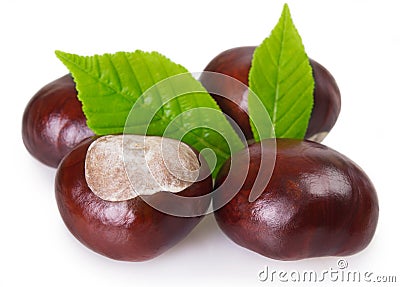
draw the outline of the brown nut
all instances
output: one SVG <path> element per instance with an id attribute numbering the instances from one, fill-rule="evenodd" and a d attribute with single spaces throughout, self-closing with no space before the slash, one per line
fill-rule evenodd
<path id="1" fill-rule="evenodd" d="M 151 152 L 152 146 L 144 146 L 135 139 L 131 142 L 132 152 L 124 153 L 127 159 L 124 164 L 120 153 L 121 145 L 118 141 L 121 136 L 114 135 L 101 137 L 97 139 L 87 139 L 80 144 L 65 157 L 60 164 L 56 176 L 55 185 L 56 199 L 60 213 L 67 227 L 76 238 L 90 249 L 105 256 L 116 260 L 131 261 L 143 261 L 151 259 L 163 253 L 188 235 L 191 230 L 200 222 L 210 203 L 210 196 L 201 197 L 212 191 L 212 181 L 208 167 L 201 166 L 200 172 L 202 179 L 194 183 L 179 179 L 174 175 L 168 174 L 165 164 L 165 160 L 171 164 L 173 169 L 178 161 L 191 171 L 198 162 L 197 155 L 190 150 L 186 149 L 189 154 L 183 154 L 183 158 L 171 157 L 164 159 L 160 158 L 158 152 Z M 184 204 L 183 208 L 198 215 L 183 217 L 164 213 L 155 208 L 164 204 L 177 208 L 182 207 L 174 198 L 169 197 L 173 192 L 183 198 L 201 198 L 197 201 L 190 201 Z M 154 177 L 162 187 L 154 189 Z M 141 196 L 134 194 L 131 190 L 130 183 Z M 148 162 L 142 163 L 144 153 Z M 140 138 L 144 136 L 134 136 Z"/>
<path id="2" fill-rule="evenodd" d="M 236 163 L 249 156 L 250 162 L 246 179 L 243 185 L 237 184 L 240 190 L 228 203 L 214 213 L 218 225 L 227 236 L 239 245 L 268 257 L 281 260 L 296 260 L 310 257 L 351 255 L 364 249 L 372 239 L 377 225 L 379 209 L 377 196 L 373 185 L 365 173 L 347 157 L 319 143 L 292 139 L 276 139 L 276 161 L 270 181 L 256 201 L 250 202 L 248 198 L 258 172 L 261 160 L 275 151 L 270 139 L 254 144 L 234 155 Z M 219 174 L 216 183 L 221 189 L 214 200 L 214 204 L 219 203 L 235 184 L 227 186 L 220 185 L 225 181 L 229 170 L 233 179 L 240 178 L 246 167 L 240 166 L 230 166 L 229 160 Z"/>
<path id="3" fill-rule="evenodd" d="M 22 136 L 24 144 L 31 155 L 46 165 L 53 167 L 57 167 L 62 158 L 78 144 L 84 139 L 94 135 L 92 131 L 86 126 L 86 119 L 83 113 L 81 104 L 77 97 L 77 92 L 75 88 L 75 84 L 71 76 L 68 74 L 46 85 L 37 92 L 29 102 L 24 111 L 22 123 Z"/>
<path id="4" fill-rule="evenodd" d="M 200 76 L 200 80 L 206 89 L 210 91 L 220 90 L 222 95 L 217 95 L 210 92 L 221 108 L 224 113 L 230 117 L 236 122 L 247 139 L 251 140 L 253 136 L 249 121 L 247 101 L 248 92 L 246 87 L 248 86 L 248 76 L 251 64 L 255 46 L 247 46 L 229 49 L 223 52 L 218 55 L 205 67 L 204 71 L 220 73 L 235 78 L 241 82 L 246 86 L 240 87 L 236 85 L 232 86 L 230 80 L 225 83 L 220 81 L 216 82 L 212 81 L 212 77 L 204 77 Z M 314 60 L 310 59 L 310 63 L 312 67 L 315 82 L 314 97 L 314 105 L 305 138 L 316 141 L 321 142 L 336 123 L 341 107 L 341 98 L 339 89 L 335 80 L 328 70 Z M 235 104 L 240 102 L 240 105 Z"/>

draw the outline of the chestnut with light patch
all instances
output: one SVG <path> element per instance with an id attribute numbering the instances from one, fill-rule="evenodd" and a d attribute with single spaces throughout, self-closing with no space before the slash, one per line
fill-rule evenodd
<path id="1" fill-rule="evenodd" d="M 163 253 L 187 236 L 203 217 L 210 204 L 210 196 L 205 196 L 212 191 L 212 179 L 207 166 L 199 163 L 197 152 L 190 147 L 172 139 L 131 135 L 111 135 L 85 140 L 63 159 L 57 171 L 55 186 L 57 203 L 62 217 L 67 227 L 75 237 L 93 251 L 113 259 L 128 261 L 142 261 L 151 259 Z M 198 200 L 186 201 L 183 207 L 197 215 L 192 217 L 181 217 L 164 213 L 151 206 L 148 202 L 174 204 L 176 199 L 164 196 L 173 193 L 179 198 L 198 198 Z"/>

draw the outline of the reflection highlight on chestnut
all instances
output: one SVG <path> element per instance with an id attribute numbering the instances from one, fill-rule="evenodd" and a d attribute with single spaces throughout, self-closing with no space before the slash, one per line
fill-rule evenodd
<path id="1" fill-rule="evenodd" d="M 157 202 L 166 203 L 165 196 L 167 190 L 161 188 L 157 191 L 142 190 L 143 196 L 129 196 L 125 191 L 130 189 L 129 181 L 136 187 L 145 188 L 152 178 L 148 177 L 143 178 L 143 172 L 155 172 L 163 170 L 164 160 L 158 157 L 153 159 L 148 165 L 134 165 L 138 157 L 134 155 L 129 159 L 133 164 L 127 163 L 126 168 L 137 169 L 132 171 L 128 181 L 122 176 L 126 175 L 123 162 L 117 158 L 123 156 L 114 153 L 119 151 L 117 136 L 108 136 L 107 140 L 97 145 L 91 156 L 93 162 L 88 164 L 86 157 L 89 149 L 97 138 L 86 139 L 68 154 L 60 163 L 56 176 L 55 185 L 56 199 L 61 216 L 67 227 L 76 238 L 90 249 L 111 259 L 126 261 L 143 261 L 151 259 L 161 254 L 182 240 L 201 220 L 204 216 L 184 217 L 174 216 L 161 212 L 148 204 L 143 197 L 147 197 L 151 203 Z M 199 197 L 207 194 L 212 191 L 212 180 L 210 175 L 201 180 L 193 183 L 182 183 L 181 190 L 175 194 L 183 197 Z M 204 214 L 210 203 L 210 197 L 206 197 L 202 200 L 185 207 L 195 212 Z M 156 173 L 162 181 L 166 179 L 166 185 L 174 187 L 176 192 L 176 181 L 171 181 L 168 175 Z M 88 179 L 95 185 L 96 195 L 89 186 L 85 174 L 85 168 L 93 169 Z M 102 181 L 100 177 L 94 178 L 92 176 L 99 176 L 99 172 L 103 174 L 111 173 Z M 116 158 L 111 166 L 107 164 L 110 158 Z M 107 170 L 99 171 L 103 166 L 108 166 Z M 181 164 L 184 158 L 175 158 Z M 110 200 L 100 198 L 97 194 L 104 196 Z M 203 165 L 202 169 L 209 169 Z M 167 204 L 175 204 L 171 201 Z"/>
<path id="2" fill-rule="evenodd" d="M 312 68 L 315 83 L 314 96 L 314 105 L 305 138 L 320 142 L 322 141 L 335 124 L 340 112 L 341 104 L 341 98 L 338 86 L 334 78 L 327 69 L 313 59 L 309 59 Z M 207 90 L 212 91 L 216 89 L 222 91 L 222 95 L 211 94 L 221 108 L 224 113 L 233 119 L 237 123 L 248 140 L 252 139 L 253 136 L 249 121 L 247 99 L 248 92 L 246 87 L 233 87 L 228 83 L 214 82 L 210 81 L 210 77 L 200 77 L 200 80 Z M 230 49 L 222 52 L 209 62 L 203 71 L 221 73 L 234 78 L 240 81 L 247 87 L 249 84 L 248 77 L 255 46 L 245 46 Z M 234 104 L 239 102 L 240 105 Z"/>
<path id="3" fill-rule="evenodd" d="M 22 136 L 24 144 L 31 155 L 46 165 L 53 167 L 57 167 L 62 158 L 78 144 L 83 140 L 95 134 L 86 126 L 86 119 L 82 110 L 81 102 L 78 100 L 74 82 L 71 75 L 67 74 L 41 88 L 32 98 L 27 105 L 23 114 L 22 127 Z"/>
<path id="4" fill-rule="evenodd" d="M 268 257 L 283 260 L 297 260 L 311 257 L 351 255 L 362 250 L 370 243 L 377 225 L 379 209 L 377 196 L 373 184 L 364 172 L 348 158 L 332 149 L 312 141 L 289 139 L 276 139 L 276 162 L 271 179 L 260 196 L 254 202 L 249 202 L 248 198 L 259 169 L 261 158 L 272 152 L 271 145 L 267 142 L 275 139 L 271 139 L 252 144 L 246 149 L 234 155 L 235 163 L 250 155 L 249 169 L 244 184 L 236 183 L 240 190 L 226 205 L 215 211 L 215 217 L 219 226 L 228 237 L 239 245 Z M 221 186 L 230 170 L 232 178 L 239 177 L 245 168 L 239 165 L 231 166 L 229 159 L 217 177 L 216 186 Z M 235 185 L 223 187 L 213 200 L 217 205 Z"/>

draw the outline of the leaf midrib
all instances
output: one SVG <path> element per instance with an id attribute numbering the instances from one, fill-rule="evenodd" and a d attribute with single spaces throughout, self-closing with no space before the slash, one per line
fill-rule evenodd
<path id="1" fill-rule="evenodd" d="M 281 29 L 281 36 L 280 40 L 281 46 L 279 52 L 279 54 L 277 64 L 277 74 L 275 86 L 274 104 L 272 120 L 274 127 L 277 121 L 278 107 L 278 106 L 280 95 L 280 89 L 281 67 L 282 57 L 283 51 L 285 47 L 284 44 L 284 40 L 286 35 L 287 21 L 287 12 L 285 12 L 283 16 L 283 29 Z"/>

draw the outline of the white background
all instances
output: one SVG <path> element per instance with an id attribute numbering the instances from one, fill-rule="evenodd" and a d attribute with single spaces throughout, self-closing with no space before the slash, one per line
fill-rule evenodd
<path id="1" fill-rule="evenodd" d="M 1 171 L 0 214 L 1 226 L 0 243 L 1 259 L 0 286 L 85 286 L 144 286 L 160 284 L 167 286 L 209 286 L 215 282 L 231 286 L 273 286 L 276 282 L 258 282 L 257 275 L 265 266 L 278 271 L 323 270 L 336 267 L 336 257 L 318 258 L 292 262 L 283 262 L 271 260 L 237 246 L 225 237 L 216 225 L 212 216 L 207 216 L 188 237 L 164 254 L 150 261 L 142 263 L 128 263 L 113 261 L 92 252 L 82 245 L 68 232 L 59 215 L 55 201 L 53 183 L 55 170 L 44 166 L 32 158 L 24 148 L 21 138 L 21 117 L 26 104 L 36 91 L 49 82 L 68 72 L 53 54 L 56 49 L 86 55 L 108 52 L 142 50 L 157 50 L 193 72 L 201 71 L 212 58 L 225 49 L 246 45 L 258 45 L 267 36 L 278 20 L 284 1 L 135 1 L 19 1 L 1 1 L 0 7 L 1 57 L 0 67 L 1 95 Z M 374 182 L 380 200 L 380 217 L 376 234 L 371 244 L 363 252 L 346 258 L 350 270 L 369 271 L 379 275 L 396 275 L 400 282 L 399 261 L 399 172 L 400 56 L 400 10 L 396 0 L 362 1 L 337 0 L 331 1 L 288 1 L 294 21 L 302 37 L 308 55 L 327 67 L 337 80 L 342 94 L 342 109 L 338 122 L 324 143 L 346 155 L 359 164 Z M 326 281 L 323 286 L 354 286 L 350 283 L 330 283 Z M 395 284 L 369 284 L 376 286 L 395 286 Z M 281 286 L 290 286 L 295 283 L 282 283 Z"/>

